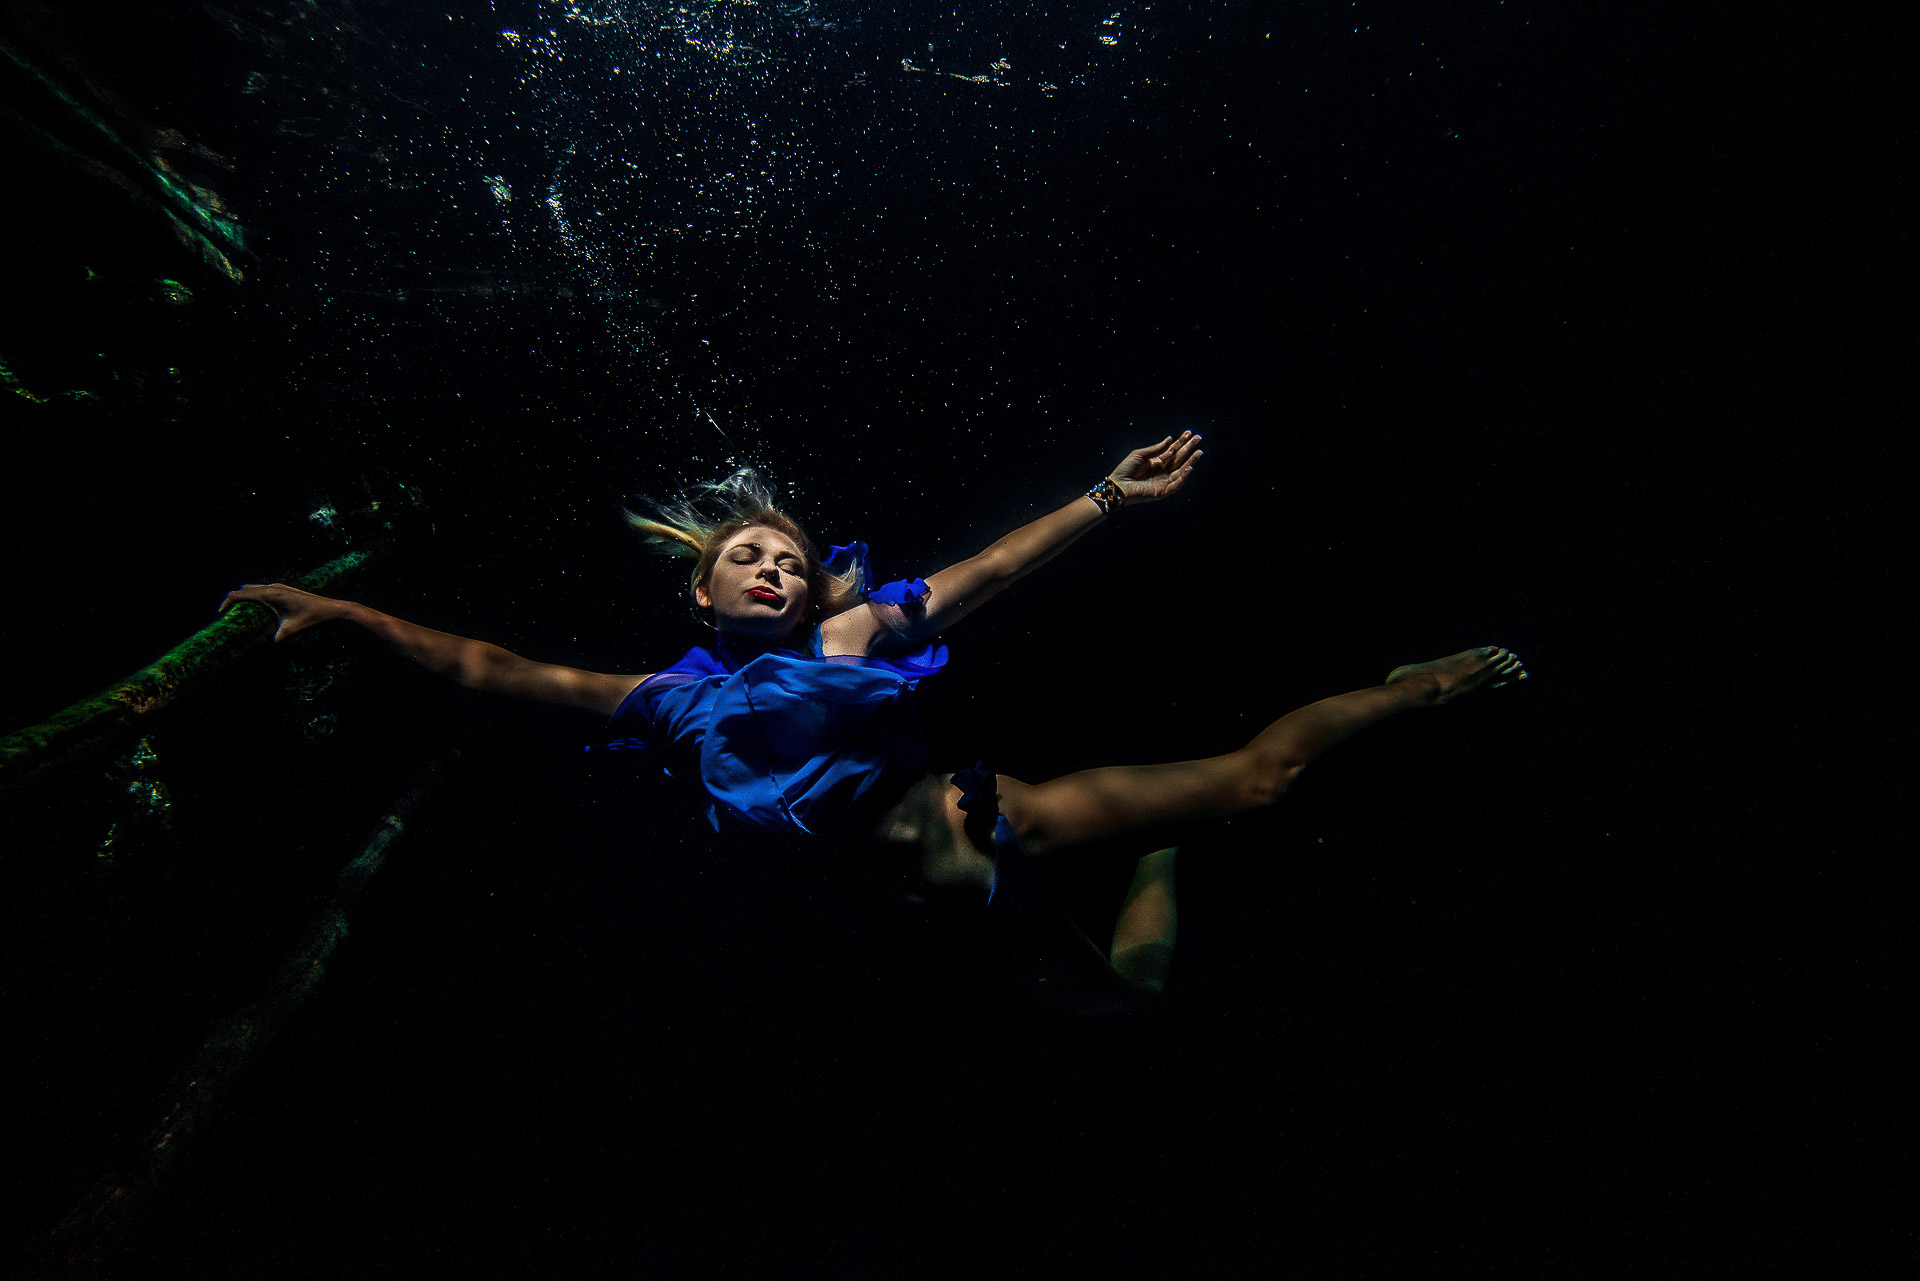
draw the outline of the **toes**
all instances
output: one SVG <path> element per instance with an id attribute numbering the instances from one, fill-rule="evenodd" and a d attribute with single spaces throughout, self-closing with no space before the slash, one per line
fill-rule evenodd
<path id="1" fill-rule="evenodd" d="M 1498 678 L 1490 682 L 1490 688 L 1497 688 L 1522 680 L 1529 679 L 1529 675 L 1518 655 L 1503 647 L 1487 647 L 1491 655 L 1489 665 L 1491 675 Z"/>

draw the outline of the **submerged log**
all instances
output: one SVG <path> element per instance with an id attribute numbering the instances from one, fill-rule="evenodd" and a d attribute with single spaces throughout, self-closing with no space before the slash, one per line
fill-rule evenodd
<path id="1" fill-rule="evenodd" d="M 90 1276 L 100 1269 L 140 1223 L 153 1197 L 176 1166 L 192 1135 L 216 1118 L 235 1079 L 248 1068 L 321 983 L 330 960 L 349 932 L 351 911 L 383 864 L 392 842 L 402 833 L 422 800 L 446 772 L 452 752 L 425 765 L 371 833 L 358 855 L 340 870 L 327 903 L 307 924 L 298 942 L 257 999 L 225 1018 L 169 1086 L 167 1109 L 130 1158 L 107 1174 L 52 1232 L 52 1264 L 42 1270 L 47 1275 Z"/>
<path id="2" fill-rule="evenodd" d="M 41 723 L 0 738 L 0 793 L 10 792 L 60 766 L 106 753 L 147 722 L 147 718 L 272 635 L 275 625 L 272 611 L 256 602 L 241 602 L 141 670 Z M 357 571 L 382 553 L 382 545 L 376 544 L 346 554 L 290 581 L 290 585 L 318 593 Z"/>

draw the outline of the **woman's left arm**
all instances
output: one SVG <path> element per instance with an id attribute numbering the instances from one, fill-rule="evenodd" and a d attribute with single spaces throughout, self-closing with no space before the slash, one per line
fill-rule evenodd
<path id="1" fill-rule="evenodd" d="M 1010 585 L 1054 557 L 1106 516 L 1106 510 L 1090 495 L 1084 495 L 1002 537 L 977 555 L 933 574 L 926 581 L 929 593 L 923 613 L 910 619 L 909 639 L 925 639 L 946 630 Z M 1203 455 L 1198 434 L 1187 432 L 1129 453 L 1107 478 L 1117 487 L 1122 505 L 1154 501 L 1177 492 L 1190 476 L 1195 462 Z"/>

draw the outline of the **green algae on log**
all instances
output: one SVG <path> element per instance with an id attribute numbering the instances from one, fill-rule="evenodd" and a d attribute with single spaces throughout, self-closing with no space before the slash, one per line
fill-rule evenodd
<path id="1" fill-rule="evenodd" d="M 47 393 L 36 392 L 23 382 L 4 358 L 0 358 L 0 387 L 31 404 L 47 404 L 59 399 L 85 404 L 97 404 L 100 398 L 92 391 L 81 389 Z"/>
<path id="2" fill-rule="evenodd" d="M 166 1110 L 126 1162 L 105 1175 L 53 1231 L 52 1242 L 66 1275 L 92 1276 L 140 1222 L 147 1205 L 179 1158 L 193 1132 L 216 1117 L 235 1079 L 244 1071 L 320 985 L 329 962 L 350 930 L 351 912 L 372 879 L 380 871 L 392 842 L 406 829 L 420 803 L 446 773 L 452 751 L 429 762 L 414 775 L 404 793 L 374 827 L 359 853 L 337 874 L 331 893 L 257 998 L 221 1021 L 174 1079 L 166 1095 Z"/>
<path id="3" fill-rule="evenodd" d="M 159 710 L 272 635 L 275 615 L 265 605 L 241 601 L 149 665 L 93 696 L 76 703 L 43 722 L 0 739 L 0 793 L 12 791 L 55 768 L 109 750 Z M 381 543 L 347 553 L 290 581 L 292 586 L 318 593 L 360 569 L 385 551 Z"/>

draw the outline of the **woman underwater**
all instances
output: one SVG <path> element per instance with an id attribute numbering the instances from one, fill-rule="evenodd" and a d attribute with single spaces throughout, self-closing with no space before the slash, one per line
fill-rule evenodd
<path id="1" fill-rule="evenodd" d="M 1199 436 L 1187 431 L 1131 453 L 1091 490 L 927 579 L 870 587 L 863 544 L 835 548 L 824 558 L 751 470 L 630 522 L 660 548 L 696 558 L 691 592 L 717 634 L 666 669 L 647 674 L 608 674 L 530 660 L 493 644 L 424 628 L 364 606 L 275 584 L 242 586 L 221 604 L 255 600 L 278 616 L 277 641 L 334 618 L 361 625 L 409 658 L 472 689 L 588 709 L 609 718 L 609 746 L 645 747 L 679 777 L 700 782 L 716 829 L 746 840 L 868 846 L 908 875 L 914 895 L 1005 921 L 1061 916 L 1033 889 L 1028 861 L 1094 842 L 1139 851 L 1133 879 L 1105 954 L 1066 926 L 1108 993 L 1148 1000 L 1164 986 L 1175 930 L 1172 848 L 1156 848 L 1172 826 L 1248 813 L 1276 803 L 1310 763 L 1345 738 L 1399 711 L 1448 702 L 1481 687 L 1527 678 L 1517 656 L 1491 645 L 1396 669 L 1378 685 L 1327 698 L 1282 716 L 1237 750 L 1202 760 L 1088 769 L 1036 784 L 976 769 L 930 774 L 910 693 L 920 679 L 943 668 L 947 651 L 936 638 L 1126 505 L 1157 501 L 1181 490 L 1201 456 Z"/>

